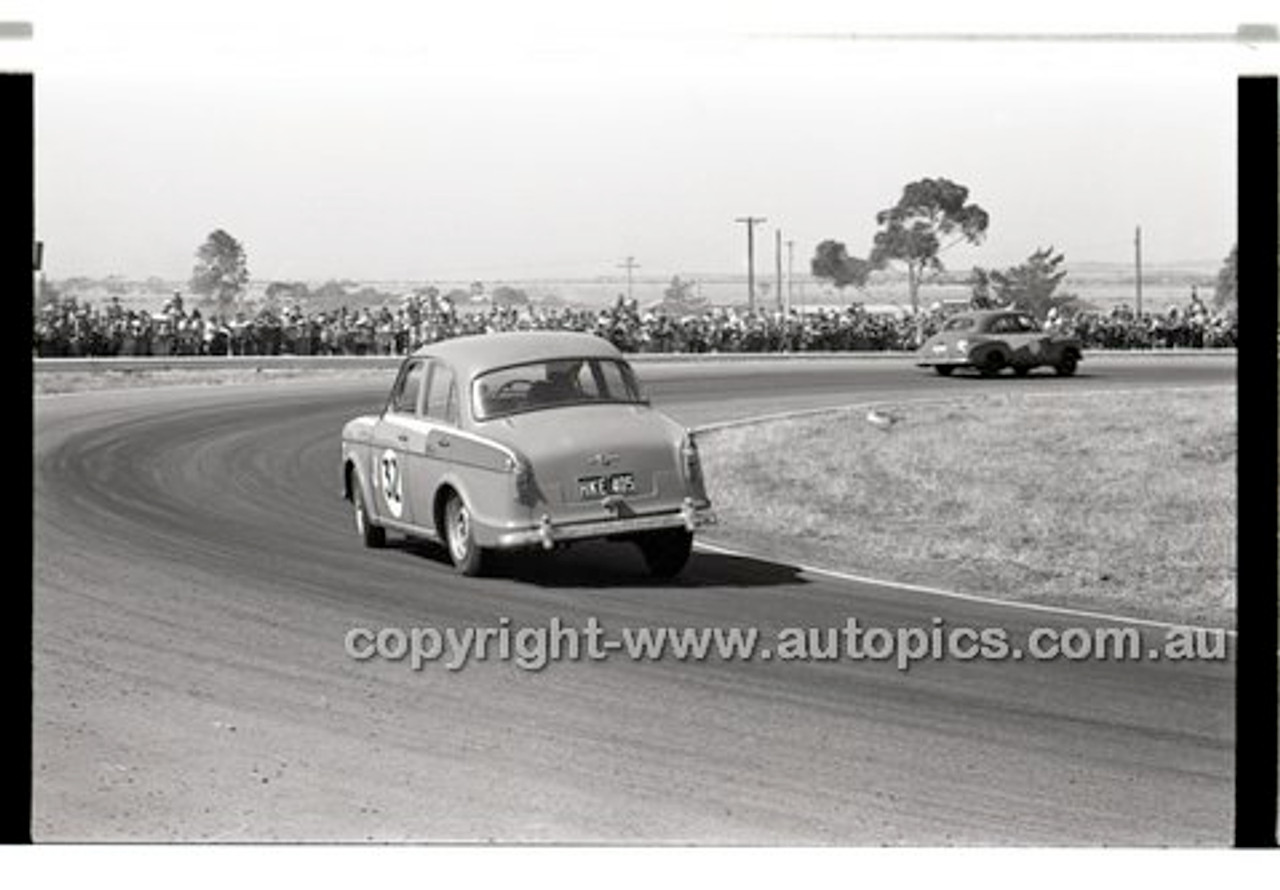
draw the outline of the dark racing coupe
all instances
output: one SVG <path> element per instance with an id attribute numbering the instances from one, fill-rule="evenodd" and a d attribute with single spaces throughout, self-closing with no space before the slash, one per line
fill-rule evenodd
<path id="1" fill-rule="evenodd" d="M 1082 358 L 1081 342 L 1074 337 L 1046 330 L 1029 314 L 1010 310 L 964 312 L 948 319 L 938 333 L 926 340 L 917 352 L 917 364 L 921 367 L 933 367 L 939 375 L 948 376 L 957 368 L 973 368 L 984 376 L 995 376 L 1008 368 L 1021 377 L 1037 367 L 1052 367 L 1059 376 L 1073 376 Z"/>

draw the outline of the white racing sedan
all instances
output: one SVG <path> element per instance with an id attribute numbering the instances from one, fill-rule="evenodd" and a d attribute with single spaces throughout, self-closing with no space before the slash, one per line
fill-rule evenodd
<path id="1" fill-rule="evenodd" d="M 623 355 L 607 341 L 586 333 L 520 332 L 449 339 L 420 349 L 404 361 L 382 412 L 350 420 L 342 432 L 343 493 L 353 506 L 355 526 L 367 546 L 382 547 L 388 530 L 444 543 L 455 569 L 469 576 L 483 572 L 486 554 L 495 549 L 552 548 L 587 539 L 626 540 L 638 545 L 653 576 L 674 577 L 687 563 L 696 529 L 715 521 L 705 489 L 696 443 L 691 433 L 648 403 Z"/>

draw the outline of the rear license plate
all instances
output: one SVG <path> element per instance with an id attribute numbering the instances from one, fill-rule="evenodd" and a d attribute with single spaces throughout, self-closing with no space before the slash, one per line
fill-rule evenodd
<path id="1" fill-rule="evenodd" d="M 633 473 L 620 473 L 606 476 L 583 477 L 578 479 L 579 494 L 582 499 L 596 499 L 611 495 L 621 495 L 633 493 L 635 489 Z"/>

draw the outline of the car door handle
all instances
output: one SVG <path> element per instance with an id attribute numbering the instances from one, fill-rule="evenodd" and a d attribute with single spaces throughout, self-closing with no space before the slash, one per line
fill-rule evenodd
<path id="1" fill-rule="evenodd" d="M 447 436 L 443 436 L 438 439 L 436 444 L 443 448 L 451 446 L 451 440 Z"/>
<path id="2" fill-rule="evenodd" d="M 399 443 L 404 444 L 408 442 L 409 437 L 405 434 L 400 434 L 396 437 Z"/>

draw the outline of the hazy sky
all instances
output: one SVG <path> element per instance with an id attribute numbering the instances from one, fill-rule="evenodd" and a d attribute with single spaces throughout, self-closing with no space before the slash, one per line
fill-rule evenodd
<path id="1" fill-rule="evenodd" d="M 614 275 L 625 256 L 635 255 L 643 275 L 744 270 L 745 232 L 733 219 L 748 214 L 768 217 L 758 232 L 757 269 L 771 269 L 774 228 L 795 241 L 798 270 L 823 238 L 843 239 L 856 254 L 868 250 L 877 211 L 894 203 L 907 181 L 941 175 L 963 183 L 992 217 L 987 242 L 946 255 L 954 268 L 1015 263 L 1040 245 L 1053 244 L 1073 260 L 1129 261 L 1135 224 L 1144 227 L 1144 256 L 1152 262 L 1221 259 L 1235 238 L 1236 73 L 1275 70 L 1275 51 L 1229 44 L 910 42 L 813 38 L 809 35 L 922 28 L 825 4 L 655 4 L 622 18 L 583 3 L 395 4 L 274 4 L 237 0 L 191 5 L 135 2 L 91 4 L 50 1 L 1 16 L 34 20 L 37 38 L 28 46 L 0 47 L 12 66 L 37 72 L 37 218 L 49 275 L 188 276 L 196 246 L 212 228 L 223 227 L 244 242 L 254 278 L 458 279 Z M 1052 22 L 1022 21 L 925 3 L 932 31 L 1233 30 L 1240 21 L 1276 21 L 1247 3 L 1195 9 L 1155 22 L 1117 14 L 1114 4 L 1078 4 Z"/>

